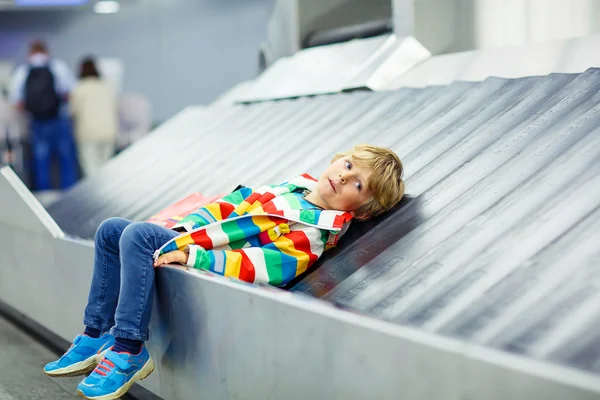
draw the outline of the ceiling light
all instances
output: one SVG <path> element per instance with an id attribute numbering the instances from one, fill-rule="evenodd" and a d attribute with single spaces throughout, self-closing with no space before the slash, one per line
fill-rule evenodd
<path id="1" fill-rule="evenodd" d="M 103 1 L 98 1 L 94 6 L 94 10 L 96 13 L 105 14 L 115 13 L 119 11 L 120 7 L 120 5 L 118 1 L 110 0 L 101 0 Z"/>
<path id="2" fill-rule="evenodd" d="M 10 4 L 14 3 L 18 6 L 70 6 L 81 5 L 88 2 L 88 0 L 22 0 L 8 1 L 4 1 L 0 0 L 0 5 L 5 3 Z"/>

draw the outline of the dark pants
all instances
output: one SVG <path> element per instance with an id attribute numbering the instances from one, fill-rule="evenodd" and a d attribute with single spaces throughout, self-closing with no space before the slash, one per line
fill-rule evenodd
<path id="1" fill-rule="evenodd" d="M 60 188 L 66 189 L 72 185 L 77 181 L 78 171 L 78 166 L 76 156 L 76 149 L 72 129 L 72 125 L 70 120 L 66 118 L 57 118 L 49 120 L 32 120 L 30 132 L 30 137 L 32 153 L 32 157 L 34 186 L 34 190 L 46 190 L 51 189 L 51 164 L 52 158 L 55 154 L 58 159 L 60 171 Z"/>

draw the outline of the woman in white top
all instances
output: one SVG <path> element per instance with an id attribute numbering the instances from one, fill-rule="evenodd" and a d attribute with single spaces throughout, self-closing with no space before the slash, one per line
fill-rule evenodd
<path id="1" fill-rule="evenodd" d="M 114 88 L 107 82 L 100 79 L 100 75 L 92 58 L 85 58 L 81 64 L 80 73 L 80 81 L 71 94 L 70 99 L 71 107 L 75 124 L 75 135 L 78 147 L 80 165 L 86 178 L 90 176 L 113 156 L 115 152 L 119 121 L 117 97 Z"/>

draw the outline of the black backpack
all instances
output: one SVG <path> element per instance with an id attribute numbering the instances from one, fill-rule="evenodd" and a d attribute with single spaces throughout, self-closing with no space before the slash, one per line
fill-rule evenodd
<path id="1" fill-rule="evenodd" d="M 25 107 L 32 115 L 34 119 L 52 119 L 58 116 L 60 105 L 60 100 L 55 88 L 55 81 L 54 76 L 47 65 L 42 67 L 31 67 L 25 85 Z"/>

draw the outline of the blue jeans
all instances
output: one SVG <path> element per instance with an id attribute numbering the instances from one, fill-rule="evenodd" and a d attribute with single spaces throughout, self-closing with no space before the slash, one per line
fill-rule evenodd
<path id="1" fill-rule="evenodd" d="M 95 255 L 93 276 L 87 305 L 85 309 L 83 322 L 85 326 L 112 333 L 116 337 L 134 340 L 146 341 L 149 337 L 149 324 L 154 294 L 155 271 L 153 265 L 153 253 L 169 240 L 179 235 L 178 232 L 146 222 L 133 222 L 120 218 L 110 218 L 101 223 L 95 235 Z"/>
<path id="2" fill-rule="evenodd" d="M 31 134 L 30 138 L 31 142 L 34 185 L 34 190 L 46 190 L 51 189 L 51 165 L 52 155 L 56 154 L 58 158 L 60 169 L 60 185 L 62 189 L 67 189 L 77 181 L 78 171 L 76 151 L 71 122 L 68 118 L 59 117 L 51 120 L 32 120 L 31 125 Z"/>

